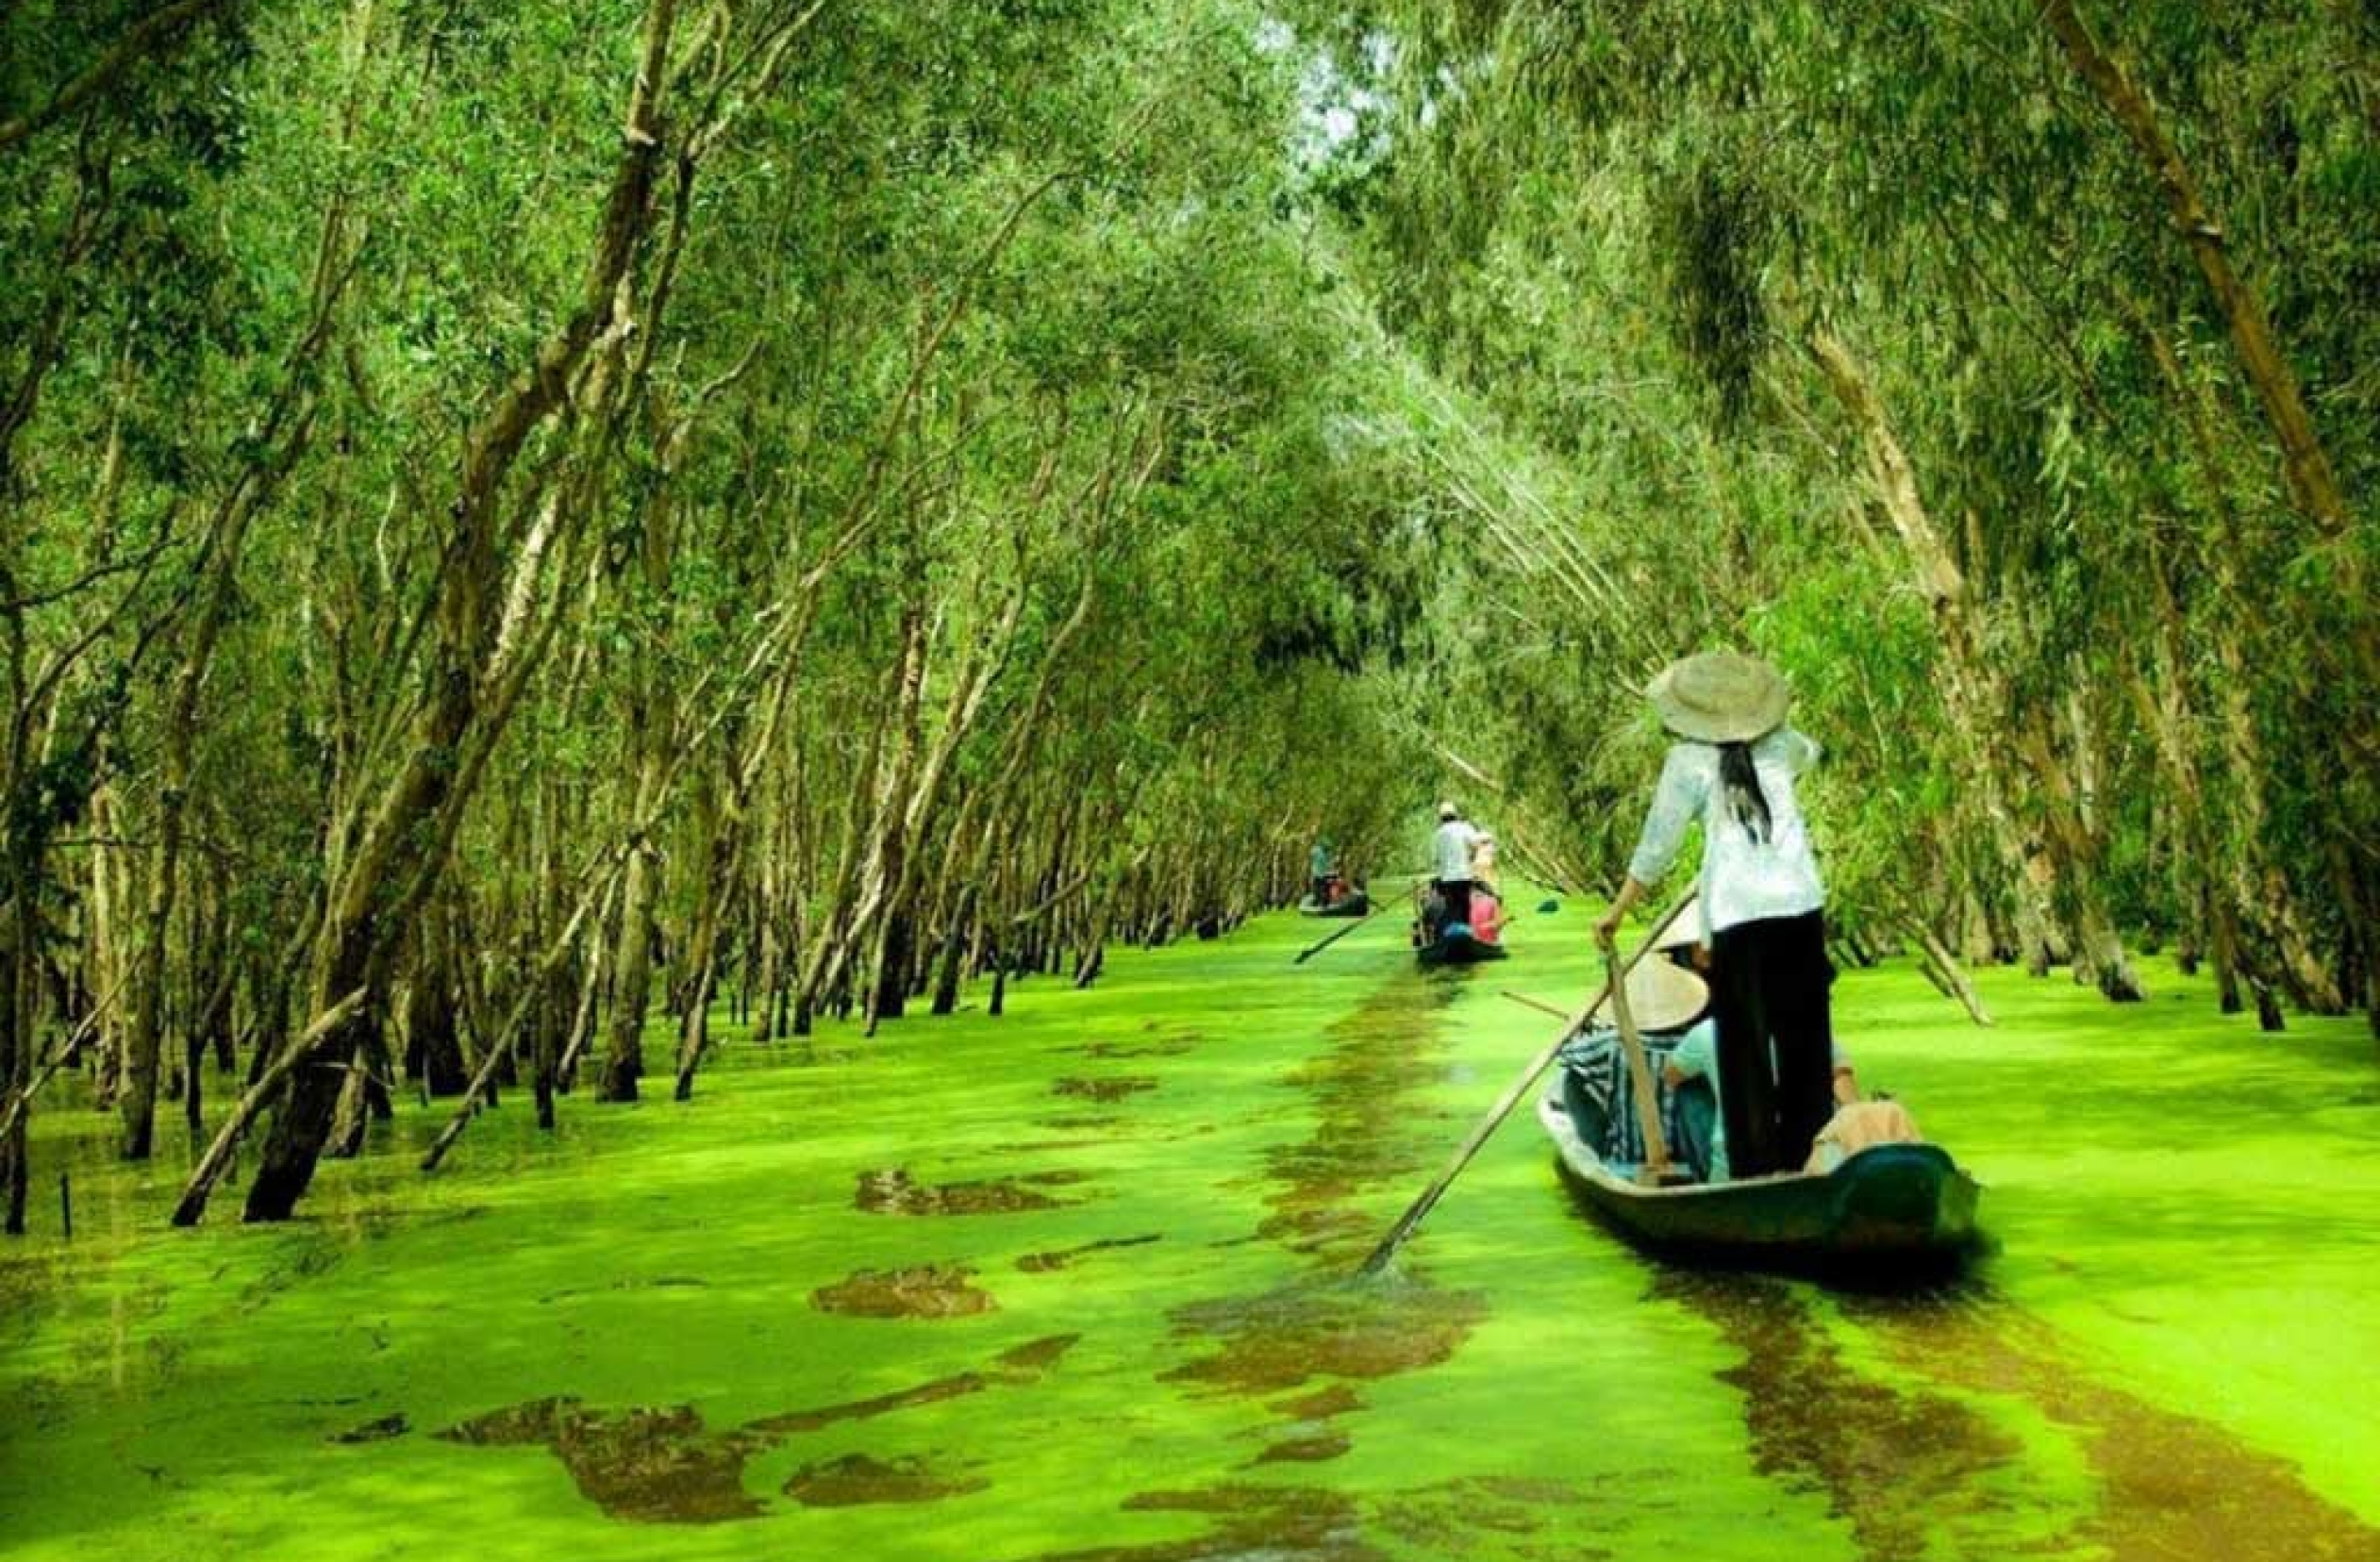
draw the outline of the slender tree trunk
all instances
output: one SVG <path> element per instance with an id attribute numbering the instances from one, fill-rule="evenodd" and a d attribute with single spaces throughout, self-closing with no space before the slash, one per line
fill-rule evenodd
<path id="1" fill-rule="evenodd" d="M 2186 623 L 2163 558 L 2155 558 L 2160 661 L 2176 687 L 2188 664 L 2185 647 L 2194 638 L 2212 642 L 2220 671 L 2219 723 L 2222 824 L 2216 807 L 2206 806 L 2207 843 L 2224 867 L 2224 883 L 2209 886 L 2209 897 L 2222 908 L 2235 958 L 2257 964 L 2256 985 L 2267 986 L 2275 968 L 2296 991 L 2300 1002 L 2317 1012 L 2338 1013 L 2342 999 L 2314 955 L 2305 916 L 2284 875 L 2274 869 L 2267 841 L 2266 757 L 2251 702 L 2254 684 L 2252 660 L 2242 643 L 2242 627 L 2258 610 L 2242 589 L 2240 572 L 2241 531 L 2216 441 L 2215 418 L 2204 387 L 2188 374 L 2163 330 L 2134 311 L 2169 391 L 2179 408 L 2216 523 L 2216 534 L 2203 552 L 2215 596 L 2212 607 Z M 2223 1012 L 2239 1011 L 2236 983 L 2224 983 Z M 2260 1014 L 2276 1020 L 2277 1006 L 2260 996 Z"/>
<path id="2" fill-rule="evenodd" d="M 745 799 L 731 791 L 722 806 L 711 788 L 705 788 L 701 810 L 709 820 L 707 865 L 687 951 L 688 979 L 681 1024 L 674 1099 L 691 1100 L 694 1076 L 709 1042 L 708 1010 L 717 980 L 720 923 L 742 872 Z"/>
<path id="3" fill-rule="evenodd" d="M 2078 967 L 2114 1002 L 2137 1002 L 2143 995 L 2096 884 L 2103 856 L 2102 844 L 2088 822 L 2085 807 L 2068 770 L 2055 751 L 2045 716 L 2037 706 L 2021 721 L 2014 739 L 2040 789 L 2047 838 L 2059 859 L 2060 876 L 2078 942 L 2074 953 Z"/>
<path id="4" fill-rule="evenodd" d="M 2224 228 L 2205 201 L 2193 175 L 2149 98 L 2120 61 L 2102 47 L 2073 0 L 2042 0 L 2040 14 L 2072 62 L 2138 153 L 2214 299 L 2241 364 L 2281 447 L 2288 490 L 2327 539 L 2345 536 L 2355 520 L 2308 411 L 2294 373 L 2274 337 L 2267 312 L 2255 290 L 2234 269 Z"/>
<path id="5" fill-rule="evenodd" d="M 95 842 L 90 854 L 90 936 L 86 955 L 92 987 L 98 992 L 121 992 L 132 961 L 124 947 L 122 919 L 124 902 L 122 849 L 108 843 L 122 832 L 114 787 L 95 790 L 91 804 L 91 821 Z M 103 1018 L 95 1037 L 100 1060 L 93 1089 L 95 1105 L 105 1111 L 116 1104 L 121 1088 L 124 1055 L 122 1025 L 112 1015 Z"/>
<path id="6" fill-rule="evenodd" d="M 373 1009 L 385 998 L 394 948 L 407 921 L 436 888 L 460 808 L 481 772 L 457 763 L 471 738 L 475 755 L 492 745 L 510 706 L 486 705 L 500 673 L 515 696 L 530 649 L 507 643 L 495 608 L 505 590 L 503 507 L 509 475 L 530 436 L 568 404 L 577 373 L 620 318 L 624 282 L 645 227 L 663 132 L 659 103 L 676 16 L 675 0 L 651 0 L 625 134 L 581 303 L 571 319 L 541 346 L 531 370 L 500 395 L 466 442 L 461 474 L 445 529 L 448 556 L 438 601 L 439 637 L 422 714 L 398 775 L 380 800 L 328 905 L 311 1002 L 317 1015 L 328 1013 L 341 995 L 361 989 Z M 245 1205 L 249 1220 L 286 1220 L 309 1184 L 336 1106 L 338 1085 L 321 1070 L 292 1069 Z M 353 1020 L 326 1029 L 308 1028 L 313 1046 L 335 1057 L 351 1054 L 358 1035 Z M 607 396 L 593 393 L 578 402 L 602 407 Z"/>
<path id="7" fill-rule="evenodd" d="M 650 852 L 640 847 L 631 857 L 624 889 L 617 948 L 612 964 L 616 978 L 607 1047 L 598 1091 L 599 1101 L 621 1103 L 638 1101 L 643 1066 L 642 1037 L 650 998 L 653 906 L 657 895 L 660 866 Z"/>
<path id="8" fill-rule="evenodd" d="M 2053 889 L 2077 921 L 2078 955 L 2088 960 L 2104 992 L 2115 999 L 2138 998 L 2139 988 L 2094 883 L 2055 873 L 2049 858 L 2018 844 L 2020 838 L 2003 791 L 1998 742 L 2012 715 L 2004 683 L 1986 657 L 1980 614 L 1964 573 L 1922 499 L 1914 470 L 1864 370 L 1840 340 L 1820 324 L 1807 333 L 1808 347 L 1831 390 L 1859 433 L 1870 478 L 1882 509 L 1901 542 L 1918 588 L 1930 605 L 1941 650 L 1935 663 L 1954 732 L 1965 747 L 1969 770 L 2006 856 L 2022 865 L 2022 879 L 2037 895 Z M 2089 861 L 2072 784 L 2044 740 L 2019 749 L 2037 768 L 2035 783 L 2051 801 L 2049 830 L 2071 862 Z M 2050 954 L 2045 943 L 2028 953 L 2028 966 Z M 2039 730 L 2041 716 L 2036 711 L 2018 725 Z"/>
<path id="9" fill-rule="evenodd" d="M 468 1074 L 458 1025 L 451 920 L 441 907 L 433 906 L 420 920 L 414 941 L 415 964 L 406 1002 L 407 1073 L 421 1079 L 425 1095 L 432 1099 L 458 1096 L 468 1085 Z"/>

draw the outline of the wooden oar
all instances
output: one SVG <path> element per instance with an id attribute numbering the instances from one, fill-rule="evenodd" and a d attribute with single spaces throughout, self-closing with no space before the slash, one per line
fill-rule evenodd
<path id="1" fill-rule="evenodd" d="M 1359 1274 L 1368 1278 L 1382 1271 L 1455 1180 L 1575 1033 L 1594 1015 L 1616 987 L 1693 900 L 1690 893 L 1674 904 L 1653 927 L 1635 954 L 1623 966 L 1615 958 L 1609 967 L 1606 984 L 1582 1008 L 1566 1017 L 1563 1030 L 1528 1063 L 1458 1148 L 1449 1164 L 1408 1207 L 1362 1264 Z"/>
<path id="2" fill-rule="evenodd" d="M 1293 959 L 1293 965 L 1300 965 L 1355 931 L 1386 908 L 1386 902 L 1375 902 L 1370 910 L 1342 928 L 1300 952 Z"/>
<path id="3" fill-rule="evenodd" d="M 1606 949 L 1607 982 L 1615 1020 L 1629 1071 L 1639 1127 L 1645 1141 L 1647 1158 L 1637 1173 L 1639 1185 L 1656 1187 L 1673 1178 L 1656 1094 L 1646 1054 L 1633 1016 L 1617 948 Z"/>
<path id="4" fill-rule="evenodd" d="M 1552 1017 L 1567 1019 L 1570 1012 L 1553 1004 L 1504 989 L 1501 995 L 1524 1006 Z"/>
<path id="5" fill-rule="evenodd" d="M 1293 959 L 1293 965 L 1300 965 L 1355 931 L 1389 907 L 1387 900 L 1373 895 L 1368 883 L 1363 891 L 1373 902 L 1372 908 L 1359 918 L 1316 943 L 1301 951 Z"/>

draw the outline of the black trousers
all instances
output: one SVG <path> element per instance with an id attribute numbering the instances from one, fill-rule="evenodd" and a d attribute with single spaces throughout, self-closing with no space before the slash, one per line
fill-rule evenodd
<path id="1" fill-rule="evenodd" d="M 1440 879 L 1433 882 L 1444 906 L 1441 926 L 1456 923 L 1470 924 L 1471 902 L 1473 881 L 1469 879 L 1452 880 Z"/>
<path id="2" fill-rule="evenodd" d="M 1720 930 L 1713 936 L 1713 1006 L 1717 1026 L 1720 1092 L 1731 1173 L 1738 1178 L 1801 1169 L 1819 1132 L 1832 1115 L 1832 1048 L 1829 989 L 1833 972 L 1826 952 L 1823 913 L 1813 911 L 1800 916 L 1756 921 Z"/>

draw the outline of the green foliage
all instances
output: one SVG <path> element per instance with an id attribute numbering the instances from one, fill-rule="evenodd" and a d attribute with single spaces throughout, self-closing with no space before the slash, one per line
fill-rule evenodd
<path id="1" fill-rule="evenodd" d="M 621 141 L 649 8 L 305 0 L 238 8 L 166 40 L 73 114 L 0 152 L 0 570 L 14 733 L 6 760 L 19 895 L 75 924 L 104 885 L 136 904 L 158 869 L 148 848 L 50 852 L 87 806 L 139 842 L 158 817 L 189 687 L 191 851 L 224 864 L 204 893 L 249 949 L 299 950 L 393 819 L 425 913 L 467 922 L 480 986 L 568 987 L 609 1006 L 620 953 L 659 947 L 679 995 L 732 968 L 819 1002 L 859 1002 L 875 966 L 915 985 L 930 942 L 977 969 L 1181 932 L 1292 892 L 1315 833 L 1388 870 L 1411 809 L 1452 788 L 1505 830 L 1519 867 L 1588 888 L 1623 861 L 1661 744 L 1639 690 L 1670 656 L 1728 643 L 1773 656 L 1831 760 L 1811 791 L 1844 924 L 2004 951 L 2102 922 L 2200 933 L 2239 913 L 2251 974 L 2327 1005 L 2372 980 L 2380 830 L 2369 494 L 2380 458 L 2372 29 L 2347 6 L 2082 6 L 2155 105 L 2304 388 L 2347 513 L 2308 506 L 2276 460 L 2269 405 L 2142 159 L 2028 0 L 1946 11 L 1728 0 L 1472 0 L 1454 8 L 1040 0 L 679 8 L 650 164 Z M 0 10 L 0 116 L 38 107 L 125 37 L 141 8 L 28 0 Z M 373 1000 L 452 977 L 409 945 L 381 951 Z M 658 884 L 646 927 L 605 876 L 633 851 Z M 199 988 L 204 939 L 174 932 L 175 982 Z M 125 963 L 95 932 L 71 952 L 92 972 Z M 579 1008 L 541 990 L 540 1024 L 568 1026 Z M 251 976 L 242 1004 L 296 1003 Z"/>

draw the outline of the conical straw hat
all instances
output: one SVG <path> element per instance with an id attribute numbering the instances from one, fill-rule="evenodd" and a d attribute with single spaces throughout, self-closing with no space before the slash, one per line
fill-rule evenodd
<path id="1" fill-rule="evenodd" d="M 1789 690 L 1781 673 L 1766 660 L 1731 652 L 1713 652 L 1687 657 L 1666 667 L 1647 687 L 1646 693 L 1667 729 L 1682 738 L 1714 743 L 1749 742 L 1782 725 L 1789 705 Z"/>
<path id="2" fill-rule="evenodd" d="M 1701 904 L 1698 892 L 1671 922 L 1666 929 L 1651 947 L 1655 953 L 1700 944 L 1705 940 L 1705 926 Z"/>
<path id="3" fill-rule="evenodd" d="M 1625 985 L 1631 1016 L 1639 1031 L 1663 1032 L 1683 1028 L 1704 1014 L 1708 1003 L 1708 988 L 1701 978 L 1666 959 L 1647 958 L 1629 972 Z M 1593 1024 L 1616 1026 L 1617 1017 L 1608 1001 L 1599 1005 L 1589 1019 Z"/>

